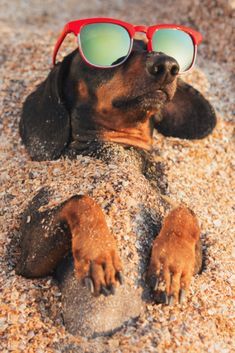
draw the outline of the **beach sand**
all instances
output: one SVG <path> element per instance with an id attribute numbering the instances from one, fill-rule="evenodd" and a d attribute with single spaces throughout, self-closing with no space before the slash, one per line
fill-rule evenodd
<path id="1" fill-rule="evenodd" d="M 226 353 L 234 351 L 234 257 L 235 210 L 234 143 L 234 70 L 234 34 L 233 30 L 235 1 L 178 0 L 140 1 L 135 0 L 125 1 L 58 1 L 14 0 L 10 1 L 0 0 L 0 127 L 1 131 L 0 148 L 0 200 L 1 204 L 0 217 L 0 349 L 1 353 L 12 352 L 90 352 L 170 352 L 211 352 Z M 126 326 L 111 337 L 101 337 L 93 339 L 71 336 L 65 329 L 60 318 L 53 314 L 60 306 L 60 293 L 52 277 L 31 281 L 14 274 L 14 248 L 12 239 L 17 238 L 21 214 L 34 194 L 47 182 L 49 174 L 53 183 L 53 175 L 69 170 L 70 161 L 32 162 L 20 140 L 18 126 L 23 101 L 36 85 L 42 81 L 50 70 L 53 45 L 64 24 L 69 20 L 94 16 L 107 16 L 121 19 L 138 24 L 177 23 L 190 26 L 202 32 L 204 39 L 198 51 L 197 63 L 194 70 L 182 78 L 206 96 L 215 108 L 218 120 L 217 126 L 211 135 L 202 140 L 191 141 L 164 137 L 155 132 L 154 145 L 160 150 L 165 162 L 171 198 L 179 202 L 184 202 L 194 210 L 200 220 L 205 260 L 203 273 L 193 279 L 188 298 L 184 305 L 171 307 L 162 305 L 148 304 L 145 311 L 134 325 Z M 74 41 L 68 40 L 60 54 L 64 54 L 75 47 Z"/>

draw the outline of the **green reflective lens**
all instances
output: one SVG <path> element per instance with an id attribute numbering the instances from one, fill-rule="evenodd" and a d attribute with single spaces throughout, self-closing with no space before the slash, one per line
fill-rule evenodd
<path id="1" fill-rule="evenodd" d="M 190 68 L 193 62 L 194 56 L 194 45 L 191 37 L 186 33 L 180 30 L 174 29 L 160 29 L 155 32 L 153 36 L 152 41 L 153 50 L 159 52 L 163 52 L 163 53 L 176 59 L 180 67 L 180 71 L 183 72 Z"/>
<path id="2" fill-rule="evenodd" d="M 96 66 L 112 66 L 125 60 L 128 55 L 130 48 L 131 44 L 131 40 L 129 34 L 126 29 L 118 25 L 110 23 L 98 23 L 94 24 L 90 24 L 86 25 L 81 29 L 80 34 L 80 44 L 82 52 L 87 61 L 92 64 Z"/>

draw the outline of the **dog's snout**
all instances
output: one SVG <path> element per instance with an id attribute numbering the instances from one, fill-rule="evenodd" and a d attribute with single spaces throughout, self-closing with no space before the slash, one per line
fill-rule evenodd
<path id="1" fill-rule="evenodd" d="M 161 84 L 168 84 L 172 82 L 175 78 L 179 72 L 179 66 L 176 60 L 173 58 L 162 53 L 153 53 L 153 55 L 149 56 L 146 63 L 146 66 L 148 73 L 155 77 L 157 79 L 158 79 Z"/>

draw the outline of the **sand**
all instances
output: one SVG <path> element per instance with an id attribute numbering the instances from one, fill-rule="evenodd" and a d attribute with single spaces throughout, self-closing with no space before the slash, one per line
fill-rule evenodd
<path id="1" fill-rule="evenodd" d="M 0 190 L 1 203 L 0 218 L 0 348 L 1 352 L 142 352 L 234 352 L 234 304 L 233 299 L 234 277 L 234 196 L 235 185 L 234 170 L 234 86 L 234 36 L 232 29 L 234 18 L 234 1 L 188 1 L 184 0 L 170 1 L 101 1 L 79 2 L 71 0 L 65 2 L 53 1 L 10 1 L 2 0 L 0 4 L 0 109 L 1 123 L 0 155 L 1 159 Z M 60 293 L 53 279 L 49 277 L 41 280 L 28 280 L 15 275 L 12 239 L 17 238 L 20 221 L 19 216 L 38 189 L 53 180 L 53 176 L 65 167 L 70 171 L 70 162 L 52 161 L 40 163 L 31 161 L 20 141 L 18 126 L 22 104 L 25 98 L 47 74 L 51 66 L 51 56 L 55 39 L 66 21 L 76 18 L 106 15 L 141 24 L 148 24 L 173 22 L 191 26 L 201 31 L 205 39 L 199 49 L 196 69 L 184 76 L 185 80 L 201 91 L 211 102 L 216 110 L 218 122 L 213 134 L 202 140 L 192 141 L 164 137 L 156 133 L 154 139 L 155 148 L 160 149 L 165 162 L 171 198 L 188 204 L 197 214 L 201 224 L 205 261 L 203 273 L 195 277 L 192 283 L 188 299 L 183 306 L 168 307 L 163 305 L 148 304 L 146 310 L 134 325 L 125 327 L 111 337 L 103 337 L 92 339 L 71 336 L 64 329 L 61 318 L 53 314 L 60 307 Z M 71 40 L 61 53 L 67 53 L 75 44 Z"/>

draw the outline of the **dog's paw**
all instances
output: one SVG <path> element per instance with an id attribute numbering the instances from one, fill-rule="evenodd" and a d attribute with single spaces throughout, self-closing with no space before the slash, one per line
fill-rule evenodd
<path id="1" fill-rule="evenodd" d="M 193 275 L 195 263 L 195 245 L 194 247 L 187 243 L 178 241 L 179 240 L 172 237 L 159 239 L 155 242 L 152 253 L 151 260 L 148 272 L 148 281 L 153 290 L 157 292 L 161 285 L 165 285 L 165 303 L 171 305 L 175 302 L 182 302 L 186 293 L 188 290 Z"/>
<path id="2" fill-rule="evenodd" d="M 188 291 L 194 272 L 196 260 L 196 254 L 195 249 L 200 233 L 199 227 L 195 216 L 191 211 L 186 208 L 181 207 L 172 211 L 166 218 L 159 236 L 155 240 L 153 246 L 150 264 L 147 274 L 147 279 L 157 298 L 159 293 L 163 294 L 165 303 L 171 305 L 175 303 L 182 303 Z"/>
<path id="3" fill-rule="evenodd" d="M 122 265 L 117 250 L 115 238 L 108 228 L 103 211 L 99 205 L 92 199 L 88 196 L 84 195 L 75 195 L 64 204 L 59 214 L 58 219 L 66 222 L 69 226 L 72 238 L 72 250 L 76 275 L 79 281 L 81 279 L 93 294 L 98 295 L 102 293 L 105 295 L 114 294 L 117 282 L 122 283 Z"/>
<path id="4" fill-rule="evenodd" d="M 115 294 L 115 290 L 117 283 L 123 284 L 122 266 L 121 261 L 118 254 L 114 244 L 113 245 L 114 239 L 110 239 L 110 242 L 99 244 L 94 243 L 89 249 L 85 249 L 84 246 L 80 247 L 73 246 L 74 263 L 76 276 L 78 280 L 82 280 L 87 288 L 95 295 L 103 294 L 103 295 L 107 296 L 111 294 Z"/>

